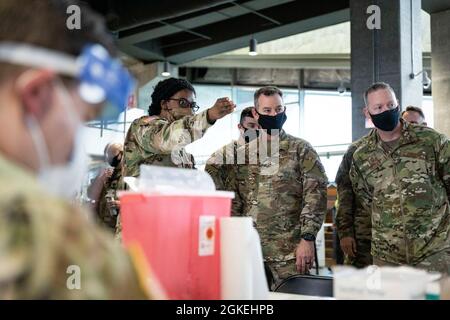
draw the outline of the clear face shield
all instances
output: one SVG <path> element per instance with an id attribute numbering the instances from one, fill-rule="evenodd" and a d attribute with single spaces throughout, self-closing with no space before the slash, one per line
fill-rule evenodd
<path id="1" fill-rule="evenodd" d="M 102 110 L 96 110 L 95 114 L 99 114 L 98 119 L 110 120 L 115 119 L 126 107 L 127 101 L 134 88 L 135 81 L 119 61 L 111 58 L 106 49 L 97 44 L 87 45 L 83 50 L 80 56 L 76 58 L 66 54 L 48 49 L 20 43 L 0 42 L 0 61 L 8 63 L 49 70 L 61 75 L 69 76 L 78 80 L 77 93 L 84 102 Z M 50 164 L 49 155 L 49 150 L 41 128 L 32 115 L 27 118 L 27 123 L 39 160 L 39 166 L 38 179 L 46 190 L 55 195 L 67 198 L 73 198 L 80 191 L 84 176 L 87 171 L 87 157 L 83 146 L 82 135 L 82 122 L 72 97 L 60 79 L 57 83 L 60 100 L 69 121 L 73 126 L 74 135 L 72 148 L 69 161 L 61 165 Z M 104 103 L 103 109 L 98 107 Z"/>
<path id="2" fill-rule="evenodd" d="M 79 57 L 74 57 L 64 53 L 48 49 L 25 44 L 9 42 L 0 42 L 0 62 L 14 64 L 42 69 L 51 70 L 58 74 L 68 76 L 78 80 L 78 93 L 84 102 L 95 105 L 107 102 L 100 116 L 101 119 L 116 119 L 120 112 L 125 110 L 128 98 L 133 92 L 135 85 L 135 81 L 128 71 L 124 68 L 120 61 L 111 57 L 105 48 L 98 44 L 90 44 L 85 46 Z"/>

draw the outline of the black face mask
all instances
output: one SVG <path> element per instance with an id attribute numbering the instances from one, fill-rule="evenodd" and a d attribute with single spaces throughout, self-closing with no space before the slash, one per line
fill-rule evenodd
<path id="1" fill-rule="evenodd" d="M 383 131 L 391 131 L 395 129 L 399 122 L 400 110 L 399 106 L 396 107 L 396 108 L 382 112 L 382 113 L 375 115 L 369 114 L 375 127 Z"/>
<path id="2" fill-rule="evenodd" d="M 121 152 L 113 158 L 110 162 L 110 165 L 113 167 L 117 167 L 120 163 L 122 159 L 122 152 Z M 120 156 L 120 160 L 119 158 Z"/>
<path id="3" fill-rule="evenodd" d="M 259 133 L 260 133 L 258 129 L 252 129 L 244 128 L 244 132 L 243 136 L 246 144 L 253 140 L 259 137 Z"/>
<path id="4" fill-rule="evenodd" d="M 285 112 L 280 113 L 275 116 L 263 115 L 256 111 L 258 113 L 259 117 L 258 122 L 261 127 L 266 130 L 269 135 L 277 134 L 282 128 L 287 119 Z"/>

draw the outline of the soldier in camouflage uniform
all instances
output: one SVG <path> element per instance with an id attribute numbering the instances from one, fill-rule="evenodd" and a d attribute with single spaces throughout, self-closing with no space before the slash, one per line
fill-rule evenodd
<path id="1" fill-rule="evenodd" d="M 2 267 L 0 274 L 0 299 L 145 299 L 151 297 L 144 290 L 145 278 L 139 279 L 139 269 L 135 269 L 130 258 L 109 235 L 87 219 L 87 214 L 81 210 L 47 194 L 36 181 L 35 177 L 18 165 L 0 154 L 0 196 L 0 263 Z M 80 275 L 80 289 L 70 289 L 71 266 L 79 267 Z"/>
<path id="2" fill-rule="evenodd" d="M 238 159 L 244 153 L 245 163 L 239 162 L 234 173 L 236 201 L 233 205 L 233 215 L 252 217 L 261 240 L 266 269 L 270 270 L 268 277 L 272 290 L 283 279 L 296 273 L 308 273 L 314 262 L 314 244 L 315 238 L 323 222 L 326 210 L 326 197 L 327 178 L 319 157 L 311 145 L 304 140 L 287 134 L 281 129 L 286 118 L 281 91 L 275 87 L 264 87 L 255 92 L 255 108 L 252 112 L 262 129 L 260 137 L 238 148 Z"/>
<path id="3" fill-rule="evenodd" d="M 105 148 L 105 159 L 114 169 L 110 177 L 105 182 L 101 190 L 98 202 L 97 211 L 97 218 L 99 222 L 114 232 L 116 226 L 120 203 L 117 196 L 118 184 L 122 176 L 123 150 L 123 146 L 117 142 L 112 144 L 108 144 Z"/>
<path id="4" fill-rule="evenodd" d="M 217 100 L 214 106 L 197 114 L 193 113 L 199 108 L 194 101 L 195 90 L 189 82 L 183 79 L 169 78 L 158 83 L 152 95 L 152 103 L 149 108 L 149 116 L 144 116 L 134 121 L 129 128 L 124 145 L 124 158 L 123 177 L 139 177 L 139 168 L 141 164 L 187 168 L 195 168 L 194 157 L 187 153 L 184 148 L 188 144 L 202 138 L 207 129 L 213 125 L 215 121 L 233 112 L 236 105 L 228 98 L 221 98 Z M 120 238 L 121 230 L 120 217 L 116 229 L 117 237 Z M 119 188 L 126 188 L 122 180 Z"/>
<path id="5" fill-rule="evenodd" d="M 336 219 L 337 229 L 342 249 L 346 255 L 346 259 L 345 263 L 352 265 L 358 268 L 362 268 L 372 264 L 372 257 L 370 253 L 371 235 L 371 217 L 370 212 L 365 211 L 362 205 L 355 197 L 352 187 L 349 175 L 354 151 L 364 142 L 365 136 L 350 146 L 344 156 L 338 171 L 336 178 L 337 187 L 339 202 L 337 209 Z M 402 113 L 402 117 L 406 122 L 426 125 L 424 113 L 419 107 L 409 106 Z"/>
<path id="6" fill-rule="evenodd" d="M 83 16 L 81 29 L 74 33 L 66 27 L 66 14 L 67 4 L 53 1 L 28 1 L 2 0 L 0 7 L 2 22 L 0 37 L 0 160 L 0 299 L 102 299 L 147 298 L 147 278 L 135 268 L 129 255 L 113 242 L 112 237 L 88 220 L 86 212 L 47 192 L 46 187 L 68 173 L 64 170 L 55 171 L 51 181 L 45 179 L 45 170 L 67 166 L 67 162 L 75 152 L 74 141 L 81 121 L 92 120 L 101 109 L 100 105 L 89 104 L 82 99 L 76 78 L 70 78 L 61 64 L 50 65 L 43 55 L 50 59 L 59 57 L 76 64 L 76 57 L 87 43 L 102 43 L 108 48 L 112 41 L 94 13 L 87 7 L 82 7 Z M 28 45 L 29 55 L 17 54 L 17 50 L 24 50 L 24 45 Z M 64 73 L 64 79 L 57 73 Z M 32 54 L 40 49 L 40 54 Z"/>
<path id="7" fill-rule="evenodd" d="M 204 170 L 210 174 L 216 186 L 216 190 L 232 190 L 233 186 L 230 178 L 232 177 L 234 168 L 237 163 L 237 148 L 252 140 L 257 137 L 259 126 L 255 119 L 253 118 L 252 109 L 254 107 L 248 107 L 243 109 L 240 116 L 240 120 L 238 127 L 240 134 L 238 141 L 233 141 L 215 152 L 208 160 Z"/>
<path id="8" fill-rule="evenodd" d="M 194 101 L 195 90 L 188 81 L 181 79 L 169 78 L 158 83 L 152 95 L 152 103 L 149 109 L 149 116 L 144 116 L 134 121 L 130 127 L 125 140 L 124 149 L 124 164 L 123 177 L 130 176 L 135 177 L 139 176 L 139 165 L 144 164 L 188 168 L 194 168 L 194 158 L 185 151 L 184 147 L 202 137 L 206 131 L 210 127 L 219 119 L 232 112 L 235 107 L 234 103 L 227 98 L 218 99 L 213 107 L 197 114 L 192 113 L 199 108 Z"/>
<path id="9" fill-rule="evenodd" d="M 355 196 L 352 187 L 349 174 L 354 152 L 364 141 L 366 137 L 363 137 L 350 145 L 344 156 L 337 173 L 335 181 L 337 185 L 338 199 L 338 203 L 336 217 L 336 224 L 341 247 L 346 256 L 345 263 L 352 265 L 358 268 L 362 268 L 372 264 L 372 257 L 370 253 L 371 237 L 371 218 L 370 211 L 366 211 Z"/>
<path id="10" fill-rule="evenodd" d="M 376 265 L 409 265 L 428 270 L 448 273 L 450 264 L 450 210 L 449 206 L 450 188 L 450 145 L 447 137 L 428 127 L 406 123 L 403 119 L 399 120 L 399 107 L 393 89 L 386 83 L 374 83 L 365 93 L 366 108 L 365 109 L 366 117 L 370 117 L 377 129 L 370 134 L 362 145 L 358 147 L 354 154 L 350 175 L 354 191 L 364 207 L 372 212 L 372 246 L 371 251 Z"/>

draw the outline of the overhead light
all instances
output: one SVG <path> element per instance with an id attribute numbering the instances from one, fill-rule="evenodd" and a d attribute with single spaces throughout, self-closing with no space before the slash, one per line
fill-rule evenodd
<path id="1" fill-rule="evenodd" d="M 249 48 L 249 55 L 252 56 L 256 56 L 258 54 L 257 51 L 257 41 L 253 36 L 250 41 Z"/>
<path id="2" fill-rule="evenodd" d="M 160 74 L 165 77 L 169 77 L 171 75 L 170 71 L 171 67 L 169 62 L 165 61 L 163 67 L 163 72 Z"/>
<path id="3" fill-rule="evenodd" d="M 412 73 L 410 74 L 410 78 L 413 79 L 422 74 L 422 80 L 423 88 L 425 89 L 429 89 L 431 85 L 431 81 L 432 82 L 428 75 L 427 71 L 423 70 L 422 70 L 416 74 Z"/>

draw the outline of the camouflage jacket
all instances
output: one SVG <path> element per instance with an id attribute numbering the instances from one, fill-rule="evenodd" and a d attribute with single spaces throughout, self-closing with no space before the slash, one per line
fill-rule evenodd
<path id="1" fill-rule="evenodd" d="M 264 143 L 261 138 L 254 140 L 238 149 L 238 157 L 242 152 L 246 153 L 246 164 L 238 164 L 234 173 L 235 188 L 234 188 L 236 200 L 233 204 L 233 215 L 251 216 L 260 235 L 264 257 L 266 261 L 287 261 L 295 258 L 295 250 L 303 234 L 308 233 L 316 235 L 322 225 L 326 211 L 327 199 L 327 178 L 319 157 L 311 145 L 304 140 L 289 135 L 282 131 L 276 144 L 269 143 L 267 157 L 261 153 L 261 147 Z M 256 149 L 257 161 L 248 157 L 254 154 Z"/>
<path id="2" fill-rule="evenodd" d="M 186 152 L 184 148 L 187 145 L 201 138 L 211 125 L 207 119 L 207 110 L 192 116 L 186 116 L 179 120 L 171 122 L 157 116 L 144 116 L 133 121 L 128 131 L 124 145 L 124 162 L 123 177 L 131 176 L 135 177 L 139 176 L 139 168 L 141 164 L 190 168 L 194 168 L 194 161 L 193 156 Z"/>
<path id="3" fill-rule="evenodd" d="M 372 255 L 381 260 L 392 263 L 415 265 L 427 257 L 450 247 L 450 211 L 449 207 L 450 187 L 450 145 L 447 137 L 427 127 L 407 124 L 402 120 L 402 133 L 397 146 L 390 152 L 386 152 L 376 131 L 372 132 L 366 141 L 355 151 L 350 175 L 355 193 L 362 201 L 362 205 L 372 212 Z"/>
<path id="4" fill-rule="evenodd" d="M 101 191 L 97 208 L 97 218 L 101 224 L 114 231 L 115 230 L 119 208 L 111 204 L 114 200 L 118 200 L 117 194 L 118 186 L 120 180 L 122 176 L 122 167 L 115 167 L 111 176 L 105 183 Z"/>
<path id="5" fill-rule="evenodd" d="M 205 171 L 210 174 L 216 186 L 216 190 L 230 190 L 231 186 L 230 186 L 232 174 L 236 164 L 237 154 L 237 148 L 240 146 L 237 141 L 233 141 L 226 145 L 212 154 L 210 158 L 208 159 L 205 167 Z"/>
<path id="6" fill-rule="evenodd" d="M 237 151 L 240 146 L 243 146 L 237 141 L 232 141 L 232 142 L 213 153 L 213 155 L 209 158 L 205 167 L 205 171 L 210 174 L 216 186 L 216 190 L 233 191 L 236 184 L 235 179 L 236 165 L 238 164 Z M 233 211 L 235 208 L 239 206 L 239 199 L 235 197 L 232 201 L 232 215 L 238 215 L 238 213 Z"/>
<path id="7" fill-rule="evenodd" d="M 0 299 L 137 299 L 148 298 L 138 280 L 138 273 L 127 254 L 113 240 L 111 236 L 87 219 L 87 215 L 78 208 L 46 194 L 34 177 L 0 155 L 0 295 Z M 76 279 L 70 279 L 78 273 L 79 277 L 78 285 Z"/>
<path id="8" fill-rule="evenodd" d="M 349 174 L 352 162 L 354 152 L 365 140 L 368 136 L 365 136 L 351 144 L 344 155 L 336 176 L 337 191 L 339 200 L 338 203 L 336 217 L 336 222 L 338 234 L 340 239 L 347 237 L 351 237 L 357 240 L 371 240 L 371 218 L 370 211 L 366 211 L 354 194 Z"/>

